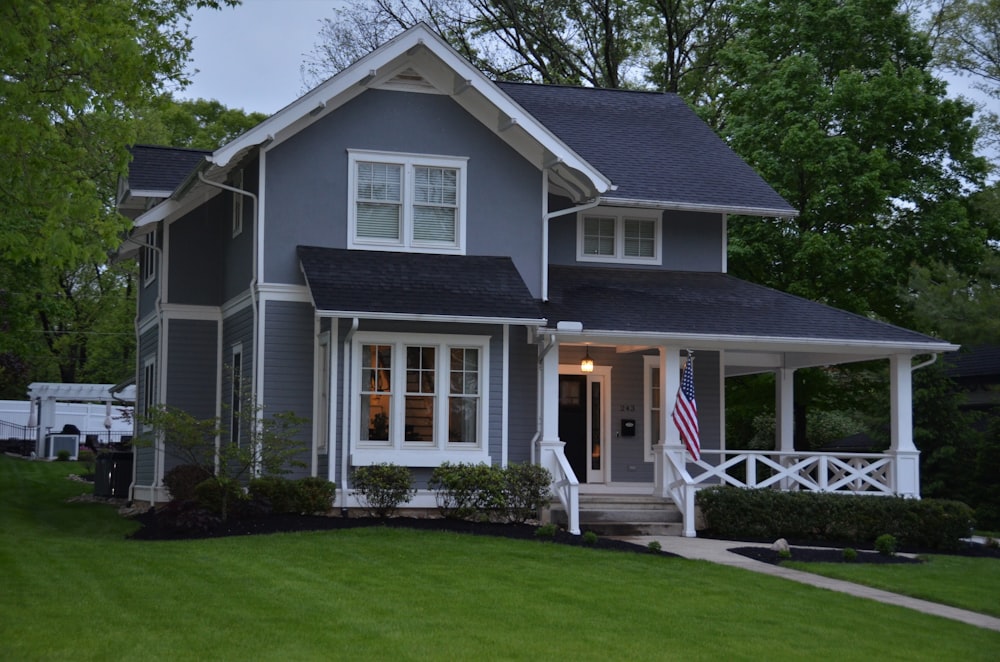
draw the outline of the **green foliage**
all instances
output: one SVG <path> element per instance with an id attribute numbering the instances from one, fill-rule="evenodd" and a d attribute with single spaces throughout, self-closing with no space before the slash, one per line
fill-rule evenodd
<path id="1" fill-rule="evenodd" d="M 383 518 L 392 516 L 401 505 L 409 502 L 416 493 L 416 489 L 412 485 L 412 477 L 409 468 L 389 463 L 355 467 L 352 476 L 353 493 L 372 516 Z"/>
<path id="2" fill-rule="evenodd" d="M 842 551 L 842 557 L 845 562 L 853 562 L 857 560 L 858 555 L 857 551 L 853 548 L 849 547 L 845 547 Z"/>
<path id="3" fill-rule="evenodd" d="M 62 462 L 69 461 L 71 457 L 71 453 L 67 450 L 63 449 L 58 451 L 56 456 L 56 460 Z"/>
<path id="4" fill-rule="evenodd" d="M 297 496 L 297 511 L 309 514 L 318 513 L 327 513 L 331 508 L 335 495 L 336 487 L 335 483 L 319 477 L 306 477 L 295 481 Z"/>
<path id="5" fill-rule="evenodd" d="M 698 491 L 696 500 L 712 533 L 722 537 L 765 539 L 784 538 L 835 543 L 866 544 L 885 532 L 891 533 L 904 545 L 910 548 L 937 550 L 953 549 L 960 545 L 961 539 L 968 536 L 973 520 L 973 510 L 963 503 L 936 499 L 907 499 L 891 497 L 803 492 L 786 492 L 764 489 L 744 489 L 725 486 L 708 488 Z"/>
<path id="6" fill-rule="evenodd" d="M 199 99 L 193 100 L 175 100 L 169 92 L 152 99 L 149 105 L 140 111 L 142 121 L 136 143 L 196 149 L 214 150 L 252 128 L 267 118 L 267 114 L 228 108 L 216 100 Z"/>
<path id="7" fill-rule="evenodd" d="M 783 548 L 778 551 L 778 556 L 783 560 L 791 560 L 792 556 L 791 550 Z"/>
<path id="8" fill-rule="evenodd" d="M 163 480 L 164 485 L 168 488 L 172 501 L 188 501 L 195 499 L 195 489 L 199 484 L 212 477 L 212 473 L 203 466 L 195 464 L 182 464 L 174 467 L 165 473 Z"/>
<path id="9" fill-rule="evenodd" d="M 587 530 L 582 535 L 582 541 L 584 545 L 591 546 L 595 545 L 598 541 L 598 536 L 595 532 Z"/>
<path id="10" fill-rule="evenodd" d="M 438 507 L 444 516 L 462 519 L 479 519 L 490 520 L 504 505 L 504 479 L 500 468 L 482 463 L 476 464 L 454 464 L 446 462 L 434 469 L 428 484 L 429 489 L 435 490 Z"/>
<path id="11" fill-rule="evenodd" d="M 436 491 L 437 505 L 445 517 L 488 520 L 500 517 L 510 522 L 522 523 L 537 516 L 539 510 L 550 502 L 551 475 L 545 468 L 528 463 L 512 464 L 505 468 L 483 464 L 454 464 L 445 462 L 434 470 L 428 484 L 429 488 Z"/>
<path id="12" fill-rule="evenodd" d="M 656 540 L 652 540 L 647 544 L 647 548 L 650 552 L 654 553 L 658 553 L 662 551 L 662 546 L 660 542 Z"/>
<path id="13" fill-rule="evenodd" d="M 293 513 L 298 512 L 298 492 L 295 482 L 280 476 L 263 476 L 249 480 L 248 494 L 251 501 L 260 508 L 267 512 L 280 513 Z"/>
<path id="14" fill-rule="evenodd" d="M 194 500 L 198 507 L 219 516 L 222 520 L 226 520 L 233 511 L 246 501 L 246 494 L 238 482 L 230 478 L 211 477 L 196 485 L 194 492 Z"/>
<path id="15" fill-rule="evenodd" d="M 552 523 L 542 525 L 536 528 L 535 533 L 535 537 L 540 539 L 549 540 L 554 539 L 557 529 L 556 525 Z"/>
<path id="16" fill-rule="evenodd" d="M 896 537 L 890 534 L 882 534 L 875 539 L 874 544 L 874 549 L 884 556 L 894 556 L 898 548 L 898 543 Z"/>

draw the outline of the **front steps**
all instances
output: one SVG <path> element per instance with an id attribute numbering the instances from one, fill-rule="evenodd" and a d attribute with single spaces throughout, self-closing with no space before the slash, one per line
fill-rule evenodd
<path id="1" fill-rule="evenodd" d="M 675 504 L 671 500 L 652 496 L 628 495 L 580 494 L 579 499 L 581 532 L 591 531 L 602 536 L 680 536 L 683 532 L 682 516 Z M 567 515 L 558 499 L 550 507 L 551 521 L 561 526 L 567 526 Z"/>

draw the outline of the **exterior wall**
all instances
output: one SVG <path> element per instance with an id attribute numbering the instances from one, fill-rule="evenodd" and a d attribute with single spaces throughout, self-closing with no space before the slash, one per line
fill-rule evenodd
<path id="1" fill-rule="evenodd" d="M 538 384 L 538 345 L 528 343 L 526 327 L 510 327 L 509 338 L 510 342 L 509 353 L 510 374 L 508 380 L 508 464 L 531 462 L 531 442 L 538 429 L 538 411 L 537 406 Z"/>
<path id="2" fill-rule="evenodd" d="M 249 197 L 243 196 L 242 232 L 233 238 L 231 221 L 236 194 L 227 191 L 218 196 L 225 199 L 225 211 L 219 224 L 222 228 L 220 245 L 223 258 L 221 301 L 229 301 L 249 289 L 250 283 L 253 277 L 254 241 L 253 204 Z M 243 166 L 243 189 L 257 193 L 259 176 L 258 159 L 254 159 Z"/>
<path id="3" fill-rule="evenodd" d="M 280 283 L 303 283 L 294 248 L 300 244 L 340 248 L 347 247 L 348 149 L 366 149 L 408 153 L 469 157 L 467 169 L 467 253 L 471 255 L 510 255 L 535 297 L 540 295 L 540 254 L 541 174 L 447 96 L 376 90 L 369 90 L 266 154 L 265 213 L 269 227 L 281 228 L 278 238 L 265 232 L 264 281 Z"/>
<path id="4" fill-rule="evenodd" d="M 172 319 L 167 324 L 167 340 L 168 356 L 166 370 L 166 392 L 163 400 L 166 405 L 182 409 L 199 420 L 213 418 L 217 415 L 216 393 L 218 357 L 218 323 L 214 321 Z M 165 471 L 180 463 L 168 450 L 164 458 Z"/>
<path id="5" fill-rule="evenodd" d="M 621 264 L 621 268 L 636 269 L 655 269 L 684 271 L 721 272 L 723 268 L 724 234 L 723 218 L 720 214 L 674 211 L 664 211 L 662 218 L 662 265 Z M 550 221 L 550 264 L 602 267 L 614 267 L 614 263 L 581 262 L 577 260 L 577 239 L 578 215 L 571 214 L 564 217 L 557 217 Z"/>
<path id="6" fill-rule="evenodd" d="M 270 413 L 289 412 L 308 421 L 302 428 L 297 438 L 307 444 L 311 443 L 311 420 L 313 415 L 314 343 L 314 314 L 311 304 L 282 301 L 267 301 L 264 306 L 264 335 L 266 342 L 263 358 L 263 393 L 264 415 Z M 303 452 L 297 459 L 305 463 L 305 468 L 297 467 L 286 477 L 295 478 L 311 475 L 311 445 L 309 450 Z"/>
<path id="7" fill-rule="evenodd" d="M 174 304 L 201 305 L 221 305 L 222 263 L 222 231 L 231 227 L 228 214 L 228 194 L 215 196 L 180 219 L 170 224 L 168 229 L 169 253 L 168 275 L 169 281 L 168 302 Z"/>
<path id="8" fill-rule="evenodd" d="M 141 334 L 139 338 L 137 351 L 139 370 L 136 381 L 136 403 L 135 412 L 137 417 L 142 415 L 141 408 L 146 398 L 147 385 L 144 380 L 142 367 L 147 360 L 156 357 L 158 349 L 158 327 L 154 327 Z M 135 482 L 139 485 L 150 485 L 154 478 L 154 452 L 152 448 L 137 443 L 134 447 Z M 135 424 L 137 434 L 143 430 L 138 420 Z M 159 374 L 159 366 L 157 366 L 157 374 Z"/>
<path id="9" fill-rule="evenodd" d="M 137 260 L 139 264 L 138 297 L 138 314 L 140 319 L 154 312 L 156 299 L 158 295 L 161 282 L 159 275 L 148 284 L 144 283 L 142 278 L 143 268 L 147 255 L 147 251 L 141 248 L 138 252 Z M 157 246 L 162 246 L 162 223 L 158 224 L 157 241 Z M 159 260 L 159 254 L 157 253 L 157 260 Z"/>

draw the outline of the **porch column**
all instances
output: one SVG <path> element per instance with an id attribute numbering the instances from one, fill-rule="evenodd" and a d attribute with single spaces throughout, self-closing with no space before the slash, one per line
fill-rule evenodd
<path id="1" fill-rule="evenodd" d="M 669 497 L 669 485 L 679 477 L 674 474 L 668 452 L 682 465 L 685 460 L 684 455 L 686 451 L 671 417 L 677 393 L 680 386 L 680 361 L 678 348 L 661 346 L 659 352 L 660 393 L 659 414 L 659 426 L 661 438 L 653 448 L 654 454 L 654 495 L 661 497 Z"/>
<path id="2" fill-rule="evenodd" d="M 776 371 L 775 378 L 775 402 L 776 416 L 775 425 L 776 443 L 775 447 L 777 451 L 784 453 L 794 452 L 794 369 L 781 368 Z"/>
<path id="3" fill-rule="evenodd" d="M 558 339 L 553 338 L 550 345 L 546 346 L 539 365 L 540 375 L 540 395 L 541 437 L 538 443 L 539 452 L 538 459 L 540 464 L 551 472 L 554 477 L 561 474 L 553 451 L 561 451 L 566 444 L 560 440 L 559 435 L 559 343 Z"/>
<path id="4" fill-rule="evenodd" d="M 907 355 L 893 355 L 890 359 L 891 403 L 891 444 L 889 452 L 893 459 L 892 478 L 893 482 L 892 486 L 896 495 L 913 498 L 920 498 L 919 466 L 919 452 L 913 443 L 912 398 L 912 380 L 911 357 Z"/>

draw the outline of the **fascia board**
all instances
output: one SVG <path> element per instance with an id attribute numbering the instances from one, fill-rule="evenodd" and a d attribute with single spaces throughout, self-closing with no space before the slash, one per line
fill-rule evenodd
<path id="1" fill-rule="evenodd" d="M 452 315 L 400 313 L 362 311 L 329 310 L 318 309 L 315 314 L 319 317 L 344 318 L 353 318 L 377 320 L 433 322 L 449 322 L 466 323 L 524 325 L 535 327 L 547 324 L 547 320 L 543 318 L 536 319 L 528 318 L 486 317 Z"/>
<path id="2" fill-rule="evenodd" d="M 861 355 L 877 358 L 897 354 L 931 354 L 957 351 L 961 346 L 942 341 L 912 342 L 870 341 L 862 340 L 826 338 L 813 339 L 785 337 L 741 336 L 718 334 L 664 334 L 602 330 L 562 331 L 546 328 L 539 331 L 542 335 L 550 335 L 562 341 L 600 340 L 612 344 L 635 344 L 640 342 L 659 345 L 675 345 L 714 350 L 756 350 Z"/>
<path id="3" fill-rule="evenodd" d="M 688 211 L 764 217 L 793 218 L 799 216 L 799 212 L 793 208 L 783 209 L 744 206 L 714 205 L 656 200 L 618 198 L 611 196 L 602 196 L 601 205 L 625 207 L 648 208 L 679 211 Z"/>
<path id="4" fill-rule="evenodd" d="M 214 152 L 208 159 L 217 166 L 225 167 L 240 150 L 267 142 L 273 145 L 280 144 L 287 132 L 304 119 L 315 121 L 331 110 L 342 105 L 365 89 L 361 85 L 373 71 L 378 72 L 398 59 L 409 56 L 408 51 L 421 46 L 428 49 L 461 79 L 468 80 L 473 87 L 501 112 L 514 119 L 546 150 L 568 167 L 579 171 L 592 181 L 597 192 L 602 193 L 612 189 L 610 180 L 571 149 L 502 91 L 481 72 L 454 51 L 447 43 L 424 24 L 418 24 L 362 58 L 276 113 L 269 118 Z M 309 116 L 317 108 L 323 109 L 321 113 Z"/>

